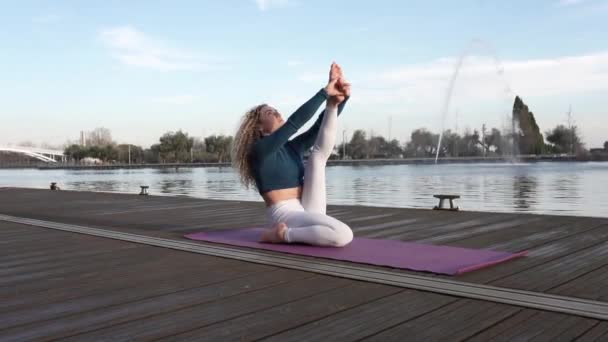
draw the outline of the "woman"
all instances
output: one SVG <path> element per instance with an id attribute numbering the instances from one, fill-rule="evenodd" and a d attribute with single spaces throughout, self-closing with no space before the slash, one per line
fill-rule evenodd
<path id="1" fill-rule="evenodd" d="M 247 188 L 254 183 L 266 204 L 268 217 L 273 227 L 262 235 L 261 241 L 273 243 L 302 243 L 320 246 L 343 247 L 353 240 L 353 233 L 347 225 L 334 218 L 326 215 L 325 165 L 335 145 L 337 129 L 337 116 L 342 111 L 350 93 L 350 85 L 343 80 L 341 68 L 333 62 L 330 72 L 330 78 L 326 87 L 320 90 L 285 121 L 275 109 L 265 104 L 254 107 L 246 114 L 236 135 L 233 150 L 233 161 L 241 176 L 241 180 Z M 327 107 L 309 130 L 291 140 L 288 139 L 299 130 L 315 113 L 325 101 Z M 302 159 L 304 153 L 312 149 L 305 168 Z"/>

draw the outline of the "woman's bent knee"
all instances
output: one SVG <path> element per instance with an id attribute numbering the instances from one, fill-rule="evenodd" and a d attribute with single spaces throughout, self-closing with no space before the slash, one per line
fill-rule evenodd
<path id="1" fill-rule="evenodd" d="M 346 224 L 342 224 L 339 229 L 336 229 L 336 236 L 334 242 L 333 240 L 333 245 L 336 247 L 343 247 L 351 243 L 353 239 L 354 235 L 351 229 Z"/>

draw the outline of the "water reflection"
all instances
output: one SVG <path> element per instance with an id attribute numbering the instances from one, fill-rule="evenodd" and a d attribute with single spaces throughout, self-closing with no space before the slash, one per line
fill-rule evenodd
<path id="1" fill-rule="evenodd" d="M 431 195 L 439 193 L 452 193 L 462 195 L 457 205 L 466 210 L 514 212 L 554 213 L 608 217 L 608 163 L 537 163 L 531 164 L 392 165 L 386 166 L 329 167 L 326 172 L 328 200 L 329 204 L 351 204 L 373 206 L 431 208 L 437 203 Z M 47 188 L 51 182 L 56 182 L 64 189 L 76 190 L 139 193 L 139 185 L 150 185 L 150 194 L 185 195 L 204 198 L 261 201 L 259 194 L 253 189 L 246 190 L 240 184 L 238 175 L 232 168 L 180 168 L 176 169 L 91 170 L 0 170 L 0 186 L 11 186 Z"/>
<path id="2" fill-rule="evenodd" d="M 190 179 L 171 179 L 169 180 L 164 180 L 160 182 L 159 186 L 161 190 L 161 193 L 170 194 L 190 194 L 190 189 L 194 189 L 193 181 Z"/>
<path id="3" fill-rule="evenodd" d="M 538 182 L 534 176 L 521 175 L 513 177 L 513 205 L 516 210 L 529 211 L 525 209 L 534 209 L 536 204 L 536 196 L 537 192 Z"/>
<path id="4" fill-rule="evenodd" d="M 116 181 L 75 181 L 73 182 L 67 182 L 63 188 L 66 189 L 81 191 L 95 191 L 118 192 L 123 192 L 126 184 L 121 183 Z"/>
<path id="5" fill-rule="evenodd" d="M 163 168 L 161 169 L 154 169 L 155 173 L 164 175 L 167 174 L 176 174 L 193 173 L 193 169 L 191 168 Z"/>
<path id="6" fill-rule="evenodd" d="M 580 199 L 581 197 L 579 194 L 580 179 L 579 175 L 575 174 L 568 174 L 561 177 L 556 177 L 549 188 L 552 190 L 557 198 L 572 199 Z"/>

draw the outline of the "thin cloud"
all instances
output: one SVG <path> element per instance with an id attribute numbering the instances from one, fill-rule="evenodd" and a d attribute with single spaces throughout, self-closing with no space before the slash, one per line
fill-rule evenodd
<path id="1" fill-rule="evenodd" d="M 164 43 L 147 35 L 140 31 L 130 26 L 124 26 L 100 30 L 99 36 L 103 42 L 110 51 L 111 56 L 126 65 L 163 71 L 204 71 L 216 69 L 217 66 L 206 63 L 200 57 L 193 54 L 182 49 L 171 47 Z"/>
<path id="2" fill-rule="evenodd" d="M 592 2 L 593 1 L 587 0 L 559 0 L 556 4 L 560 7 L 567 7 L 576 6 Z"/>
<path id="3" fill-rule="evenodd" d="M 555 96 L 592 91 L 608 90 L 608 50 L 593 54 L 543 59 L 513 60 L 498 61 L 493 58 L 484 56 L 470 56 L 465 59 L 456 82 L 456 91 L 459 98 L 468 99 L 473 103 L 480 100 L 498 100 L 512 97 L 516 94 L 527 96 Z M 344 70 L 362 102 L 372 104 L 384 104 L 408 102 L 417 103 L 436 103 L 443 95 L 456 64 L 456 58 L 450 57 L 437 59 L 427 63 L 399 66 L 366 73 L 348 70 Z M 298 80 L 307 83 L 321 83 L 327 76 L 319 71 L 299 74 Z"/>
<path id="4" fill-rule="evenodd" d="M 327 79 L 327 73 L 313 72 L 307 72 L 300 74 L 297 78 L 299 81 L 307 83 L 317 83 L 322 82 L 322 81 Z"/>
<path id="5" fill-rule="evenodd" d="M 265 11 L 272 7 L 284 7 L 289 4 L 290 0 L 254 0 L 259 10 L 264 11 Z"/>
<path id="6" fill-rule="evenodd" d="M 503 117 L 509 114 L 515 94 L 523 97 L 535 113 L 543 131 L 561 122 L 561 113 L 556 112 L 555 105 L 563 105 L 566 112 L 569 100 L 576 108 L 578 100 L 608 92 L 608 50 L 590 54 L 537 59 L 497 61 L 493 58 L 485 56 L 470 56 L 465 59 L 455 83 L 445 127 L 454 127 L 456 119 L 453 112 L 455 108 L 464 109 L 460 121 L 460 128 L 465 123 L 471 127 L 480 127 L 484 124 L 501 128 Z M 451 56 L 423 63 L 389 67 L 376 70 L 344 69 L 345 74 L 353 86 L 350 107 L 361 113 L 382 113 L 400 117 L 404 112 L 408 112 L 407 125 L 411 128 L 425 125 L 436 131 L 441 128 L 440 112 L 447 93 L 448 82 L 454 71 L 457 59 Z M 584 123 L 581 117 L 581 126 L 588 142 L 596 145 L 605 130 L 601 123 Z M 308 87 L 326 82 L 326 75 L 322 72 L 307 72 L 297 78 Z M 368 116 L 353 117 L 352 124 L 359 127 L 383 128 Z"/>
<path id="7" fill-rule="evenodd" d="M 183 105 L 190 104 L 197 100 L 199 96 L 184 94 L 186 95 L 176 95 L 156 98 L 155 97 L 154 102 L 165 104 L 179 105 Z"/>

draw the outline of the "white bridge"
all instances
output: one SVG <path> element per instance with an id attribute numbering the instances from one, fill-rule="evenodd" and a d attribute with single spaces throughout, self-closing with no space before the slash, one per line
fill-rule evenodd
<path id="1" fill-rule="evenodd" d="M 58 150 L 47 149 L 32 147 L 23 147 L 19 146 L 15 147 L 8 147 L 0 146 L 0 152 L 10 152 L 28 155 L 29 156 L 45 162 L 54 163 L 58 161 L 66 161 L 67 157 L 64 153 L 64 151 Z"/>

